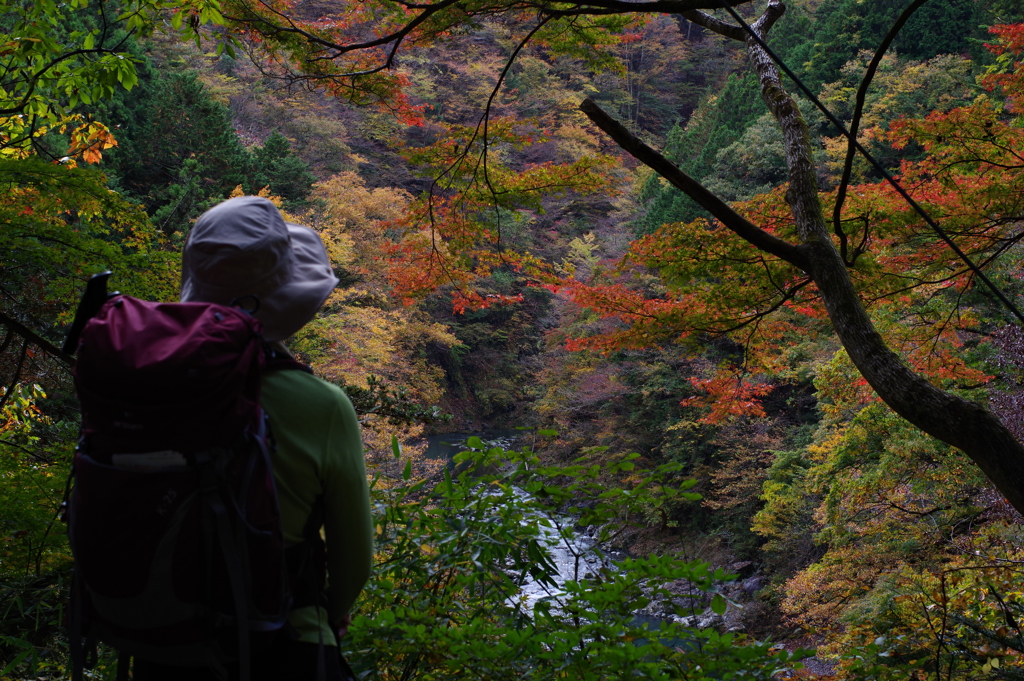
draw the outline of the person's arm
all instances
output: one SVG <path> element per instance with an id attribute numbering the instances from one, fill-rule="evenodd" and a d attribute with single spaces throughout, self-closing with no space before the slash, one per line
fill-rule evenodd
<path id="1" fill-rule="evenodd" d="M 325 514 L 325 533 L 327 553 L 329 610 L 332 618 L 332 625 L 337 629 L 346 624 L 349 611 L 370 575 L 373 563 L 373 528 L 360 429 L 355 412 L 347 398 L 342 396 L 331 420 L 327 455 L 324 467 L 323 491 Z"/>

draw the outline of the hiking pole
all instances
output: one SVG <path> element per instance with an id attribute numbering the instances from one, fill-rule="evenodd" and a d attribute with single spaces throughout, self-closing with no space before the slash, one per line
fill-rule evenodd
<path id="1" fill-rule="evenodd" d="M 93 275 L 88 281 L 85 291 L 79 303 L 72 326 L 69 330 L 62 348 L 63 352 L 69 355 L 74 355 L 77 349 L 78 341 L 81 333 L 88 321 L 94 317 L 105 302 L 110 298 L 120 294 L 119 292 L 107 293 L 107 280 L 112 274 L 111 270 Z"/>

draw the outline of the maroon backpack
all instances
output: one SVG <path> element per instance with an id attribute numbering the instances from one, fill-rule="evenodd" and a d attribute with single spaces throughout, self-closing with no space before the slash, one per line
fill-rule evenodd
<path id="1" fill-rule="evenodd" d="M 289 579 L 265 418 L 259 405 L 261 374 L 271 363 L 298 363 L 269 356 L 257 320 L 242 309 L 207 303 L 155 303 L 115 295 L 81 328 L 74 374 L 82 409 L 81 439 L 74 458 L 73 483 L 67 506 L 71 548 L 76 562 L 70 618 L 74 677 L 81 678 L 89 639 L 105 642 L 126 655 L 174 665 L 215 667 L 237 659 L 242 679 L 248 678 L 249 633 L 281 629 L 291 606 Z"/>

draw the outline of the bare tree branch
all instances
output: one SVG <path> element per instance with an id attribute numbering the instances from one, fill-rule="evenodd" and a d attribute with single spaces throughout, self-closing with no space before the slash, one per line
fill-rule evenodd
<path id="1" fill-rule="evenodd" d="M 809 265 L 801 248 L 764 231 L 739 214 L 727 204 L 656 151 L 644 143 L 606 113 L 588 97 L 579 107 L 596 126 L 606 133 L 622 148 L 681 190 L 733 232 L 756 247 L 789 263 L 805 272 L 809 272 Z"/>
<path id="2" fill-rule="evenodd" d="M 699 11 L 681 13 L 685 18 L 693 23 L 703 27 L 722 36 L 739 41 L 744 41 L 746 37 L 746 33 L 741 27 L 727 23 L 716 18 Z"/>
<path id="3" fill-rule="evenodd" d="M 903 12 L 887 33 L 865 71 L 855 98 L 855 106 L 849 130 L 850 136 L 841 180 L 837 189 L 837 195 L 833 213 L 834 232 L 840 237 L 842 248 L 841 255 L 846 263 L 852 263 L 857 255 L 856 250 L 853 258 L 849 258 L 846 252 L 847 236 L 842 228 L 842 211 L 852 173 L 853 163 L 856 151 L 856 140 L 868 88 L 883 58 L 892 42 L 915 11 L 928 0 L 915 0 Z"/>
<path id="4" fill-rule="evenodd" d="M 56 358 L 70 368 L 74 365 L 74 358 L 68 355 L 55 345 L 32 330 L 6 314 L 0 311 L 0 324 L 4 325 L 30 343 L 38 347 L 48 354 Z"/>

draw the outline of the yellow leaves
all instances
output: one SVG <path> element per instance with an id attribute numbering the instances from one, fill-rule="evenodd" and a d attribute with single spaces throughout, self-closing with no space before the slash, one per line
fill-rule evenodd
<path id="1" fill-rule="evenodd" d="M 440 381 L 443 375 L 439 368 L 426 363 L 423 351 L 430 343 L 450 347 L 458 344 L 458 340 L 445 326 L 430 321 L 413 309 L 401 308 L 388 310 L 375 306 L 372 291 L 360 298 L 359 290 L 336 290 L 328 300 L 325 307 L 334 311 L 316 320 L 304 330 L 296 340 L 296 348 L 310 359 L 317 372 L 329 380 L 365 387 L 367 377 L 373 375 L 384 378 L 389 383 L 408 386 L 414 397 L 429 402 L 440 399 Z M 349 307 L 346 302 L 359 304 Z"/>
<path id="2" fill-rule="evenodd" d="M 820 562 L 812 565 L 791 578 L 785 585 L 785 596 L 780 605 L 791 623 L 820 633 L 837 632 L 841 630 L 840 618 L 848 602 L 864 594 L 871 582 L 864 579 L 871 568 L 857 564 L 857 560 L 866 556 L 845 554 L 846 560 L 832 560 L 827 564 Z"/>
<path id="3" fill-rule="evenodd" d="M 814 384 L 819 394 L 819 407 L 829 419 L 840 419 L 848 417 L 855 413 L 875 399 L 873 391 L 854 366 L 845 349 L 839 349 L 828 361 L 821 364 L 817 369 Z"/>
<path id="4" fill-rule="evenodd" d="M 806 450 L 811 460 L 815 462 L 823 462 L 836 451 L 846 435 L 846 427 L 827 430 L 825 438 L 808 445 Z"/>
<path id="5" fill-rule="evenodd" d="M 3 407 L 0 411 L 0 436 L 15 434 L 29 434 L 35 424 L 49 424 L 49 417 L 44 416 L 37 405 L 37 401 L 46 397 L 44 390 L 37 384 L 26 385 L 16 384 L 9 388 L 0 386 L 0 398 L 7 397 Z"/>
<path id="6" fill-rule="evenodd" d="M 424 318 L 413 317 L 402 327 L 396 337 L 397 341 L 411 351 L 428 343 L 434 343 L 449 348 L 461 345 L 461 341 L 450 331 L 448 327 L 438 323 L 431 322 Z"/>
<path id="7" fill-rule="evenodd" d="M 18 40 L 8 40 L 0 45 L 0 56 L 6 56 L 14 53 L 22 46 L 22 41 Z M 28 39 L 33 41 L 38 42 L 38 39 Z"/>
<path id="8" fill-rule="evenodd" d="M 242 94 L 244 88 L 242 82 L 237 78 L 223 74 L 207 71 L 201 71 L 200 76 L 211 98 L 225 106 L 229 106 L 231 97 Z M 206 55 L 209 59 L 212 55 Z"/>
<path id="9" fill-rule="evenodd" d="M 32 139 L 40 137 L 51 129 L 47 126 L 40 126 L 34 129 L 29 125 L 25 116 L 21 115 L 0 117 L 0 157 L 16 159 L 26 158 L 31 152 L 30 143 Z"/>
<path id="10" fill-rule="evenodd" d="M 254 195 L 267 199 L 280 209 L 283 204 L 283 200 L 281 197 L 271 194 L 269 187 L 263 187 Z M 241 185 L 237 185 L 227 198 L 234 198 L 246 195 Z M 299 222 L 298 219 L 286 213 L 281 212 L 287 222 Z"/>
<path id="11" fill-rule="evenodd" d="M 94 168 L 76 168 L 69 164 L 54 164 L 34 156 L 22 159 L 0 159 L 0 167 L 9 183 L 0 200 L 0 242 L 6 246 L 0 270 L 20 286 L 19 299 L 43 319 L 73 310 L 81 291 L 82 281 L 90 274 L 110 268 L 118 273 L 118 288 L 150 299 L 166 299 L 177 286 L 168 281 L 176 256 L 162 249 L 160 235 L 153 229 L 141 207 L 127 202 L 106 187 L 103 175 Z"/>
<path id="12" fill-rule="evenodd" d="M 322 240 L 325 246 L 331 263 L 336 267 L 347 267 L 351 265 L 356 256 L 355 241 L 352 236 L 333 230 L 325 229 L 319 232 Z"/>
<path id="13" fill-rule="evenodd" d="M 24 116 L 0 118 L 0 156 L 20 159 L 27 158 L 32 154 L 30 143 L 32 139 L 38 138 L 54 130 L 62 134 L 69 134 L 69 145 L 66 158 L 60 159 L 62 163 L 71 167 L 76 167 L 76 159 L 92 165 L 102 161 L 102 152 L 118 144 L 107 125 L 97 121 L 86 121 L 82 115 L 76 114 L 61 119 L 51 126 L 39 126 L 29 130 Z"/>
<path id="14" fill-rule="evenodd" d="M 599 259 L 595 253 L 600 247 L 594 232 L 589 232 L 581 237 L 577 237 L 571 240 L 568 245 L 568 252 L 562 266 L 569 275 L 579 270 L 579 280 L 585 280 L 585 276 L 589 276 L 590 272 Z"/>
<path id="15" fill-rule="evenodd" d="M 996 657 L 992 658 L 988 658 L 986 662 L 982 667 L 982 671 L 987 673 L 1000 668 L 1000 659 Z"/>
<path id="16" fill-rule="evenodd" d="M 305 223 L 318 230 L 327 246 L 332 262 L 337 266 L 351 270 L 370 286 L 382 290 L 386 288 L 385 268 L 381 263 L 382 258 L 401 236 L 392 224 L 401 217 L 412 199 L 408 193 L 398 188 L 368 188 L 362 178 L 354 172 L 343 172 L 315 185 L 312 198 L 321 202 L 324 208 L 307 215 Z"/>
<path id="17" fill-rule="evenodd" d="M 351 233 L 363 232 L 381 222 L 399 219 L 412 198 L 406 191 L 396 188 L 367 188 L 361 177 L 356 172 L 343 172 L 317 184 L 314 188 L 314 197 L 323 200 L 327 206 L 323 218 L 325 227 Z"/>

